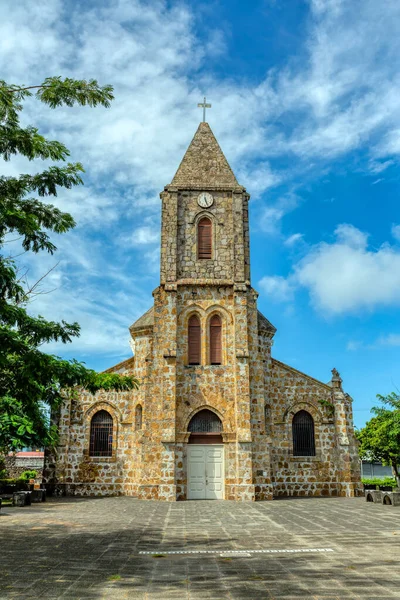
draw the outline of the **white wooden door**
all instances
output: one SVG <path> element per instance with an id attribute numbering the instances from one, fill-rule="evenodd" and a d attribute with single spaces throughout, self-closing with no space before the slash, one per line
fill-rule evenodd
<path id="1" fill-rule="evenodd" d="M 224 449 L 222 445 L 188 445 L 187 461 L 188 471 L 188 499 L 223 499 L 224 495 Z"/>
<path id="2" fill-rule="evenodd" d="M 205 445 L 206 461 L 206 467 L 205 471 L 206 479 L 206 499 L 223 499 L 224 485 L 224 450 L 223 446 Z"/>

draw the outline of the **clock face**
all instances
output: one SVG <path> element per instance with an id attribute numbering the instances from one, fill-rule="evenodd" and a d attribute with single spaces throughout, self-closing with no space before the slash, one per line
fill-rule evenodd
<path id="1" fill-rule="evenodd" d="M 210 193 L 206 192 L 201 192 L 198 198 L 198 203 L 200 207 L 204 208 L 208 208 L 212 205 L 214 201 L 213 197 Z"/>

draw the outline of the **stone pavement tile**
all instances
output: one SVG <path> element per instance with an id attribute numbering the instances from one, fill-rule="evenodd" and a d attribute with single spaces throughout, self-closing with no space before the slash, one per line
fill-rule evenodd
<path id="1" fill-rule="evenodd" d="M 256 503 L 209 502 L 201 504 L 201 511 L 207 510 L 206 518 L 198 520 L 200 503 L 192 502 L 171 505 L 155 502 L 142 502 L 127 497 L 80 501 L 71 498 L 47 503 L 43 508 L 8 509 L 12 516 L 0 520 L 0 537 L 7 550 L 0 565 L 0 600 L 41 598 L 46 599 L 70 598 L 86 600 L 136 598 L 164 600 L 167 596 L 200 600 L 211 598 L 232 600 L 286 598 L 329 600 L 399 598 L 400 564 L 400 507 L 389 511 L 379 505 L 370 505 L 361 499 L 303 499 Z M 255 554 L 247 558 L 221 559 L 218 554 L 172 555 L 160 559 L 137 553 L 143 547 L 155 554 L 175 549 L 203 550 L 254 549 L 334 548 L 333 553 Z M 108 578 L 117 574 L 122 578 L 117 582 L 110 582 Z M 14 589 L 5 587 L 10 579 L 15 583 Z"/>

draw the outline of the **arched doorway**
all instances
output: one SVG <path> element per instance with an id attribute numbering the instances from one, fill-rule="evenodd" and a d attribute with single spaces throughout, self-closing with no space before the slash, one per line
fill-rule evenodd
<path id="1" fill-rule="evenodd" d="M 203 409 L 194 415 L 190 421 L 188 427 L 190 434 L 187 450 L 187 499 L 224 499 L 224 447 L 222 441 L 222 423 L 218 415 L 207 409 Z"/>
<path id="2" fill-rule="evenodd" d="M 188 426 L 188 431 L 190 432 L 189 443 L 192 444 L 222 444 L 222 423 L 218 416 L 213 412 L 207 409 L 203 409 L 194 415 Z"/>

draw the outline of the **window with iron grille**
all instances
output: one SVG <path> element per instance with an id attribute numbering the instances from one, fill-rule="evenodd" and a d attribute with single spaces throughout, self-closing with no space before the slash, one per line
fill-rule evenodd
<path id="1" fill-rule="evenodd" d="M 210 337 L 210 365 L 220 365 L 222 362 L 222 328 L 221 319 L 218 315 L 214 315 L 210 321 L 209 333 Z"/>
<path id="2" fill-rule="evenodd" d="M 312 416 L 306 410 L 302 410 L 294 415 L 292 423 L 293 447 L 293 456 L 315 456 L 315 446 L 314 423 Z"/>
<path id="3" fill-rule="evenodd" d="M 199 220 L 197 228 L 198 252 L 198 259 L 212 259 L 212 223 L 210 219 L 206 217 L 204 217 Z"/>
<path id="4" fill-rule="evenodd" d="M 207 409 L 203 409 L 193 416 L 188 426 L 188 431 L 192 433 L 218 433 L 222 432 L 222 423 L 218 416 L 213 412 Z"/>
<path id="5" fill-rule="evenodd" d="M 199 365 L 201 361 L 201 333 L 200 320 L 197 315 L 192 315 L 189 320 L 188 325 L 188 363 L 191 365 Z"/>
<path id="6" fill-rule="evenodd" d="M 91 457 L 112 457 L 113 427 L 113 420 L 110 414 L 106 410 L 101 410 L 95 413 L 91 421 L 90 434 L 90 451 L 89 453 Z"/>

